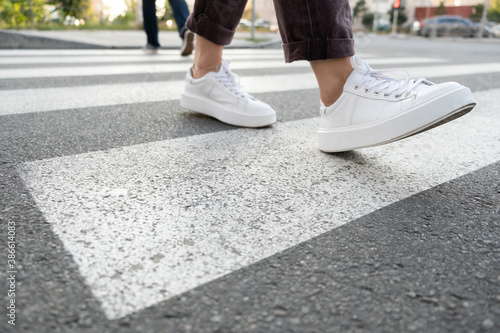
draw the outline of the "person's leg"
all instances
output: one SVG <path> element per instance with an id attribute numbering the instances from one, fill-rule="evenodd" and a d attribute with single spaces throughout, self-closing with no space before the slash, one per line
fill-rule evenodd
<path id="1" fill-rule="evenodd" d="M 147 43 L 155 48 L 159 48 L 160 46 L 158 39 L 158 27 L 157 22 L 156 11 L 155 0 L 143 0 L 143 21 L 144 29 L 146 33 L 147 37 Z"/>
<path id="2" fill-rule="evenodd" d="M 317 80 L 320 94 L 320 100 L 327 106 L 331 105 L 341 96 L 345 84 L 353 69 L 350 63 L 350 57 L 345 57 L 343 58 L 311 61 L 310 64 Z"/>
<path id="3" fill-rule="evenodd" d="M 171 8 L 173 12 L 174 19 L 176 23 L 180 37 L 183 38 L 185 33 L 187 29 L 186 24 L 187 19 L 189 15 L 189 9 L 185 0 L 169 0 L 169 3 Z"/>
<path id="4" fill-rule="evenodd" d="M 326 152 L 337 152 L 384 144 L 414 135 L 445 123 L 469 112 L 477 104 L 469 89 L 455 82 L 435 84 L 424 79 L 409 79 L 402 81 L 384 75 L 382 71 L 376 71 L 354 54 L 351 24 L 351 18 L 348 0 L 327 1 L 291 0 L 274 0 L 275 6 L 281 33 L 286 61 L 309 60 L 319 85 L 321 104 L 320 110 L 319 147 Z"/>
<path id="5" fill-rule="evenodd" d="M 225 123 L 242 127 L 262 127 L 271 125 L 276 122 L 276 113 L 269 105 L 260 101 L 246 93 L 240 85 L 237 77 L 229 68 L 229 62 L 222 59 L 224 46 L 230 43 L 240 20 L 246 4 L 246 0 L 196 0 L 193 11 L 186 24 L 189 29 L 198 35 L 196 39 L 196 50 L 192 68 L 187 72 L 184 90 L 181 95 L 181 106 L 189 110 L 209 115 Z"/>
<path id="6" fill-rule="evenodd" d="M 193 11 L 188 18 L 186 25 L 190 30 L 217 45 L 229 45 L 233 38 L 235 31 L 244 11 L 247 0 L 196 0 L 194 6 Z"/>
<path id="7" fill-rule="evenodd" d="M 217 0 L 215 4 L 213 0 L 196 0 L 194 6 L 193 12 L 189 17 L 186 23 L 187 28 L 197 35 L 195 46 L 196 50 L 193 65 L 193 69 L 192 74 L 194 78 L 199 78 L 203 76 L 208 72 L 217 72 L 217 66 L 221 65 L 224 46 L 230 44 L 234 36 L 235 31 L 243 13 L 247 0 Z"/>
<path id="8" fill-rule="evenodd" d="M 173 13 L 178 29 L 179 35 L 183 42 L 180 49 L 182 56 L 186 56 L 191 54 L 194 48 L 194 35 L 186 26 L 186 22 L 189 15 L 189 10 L 187 4 L 184 0 L 169 0 L 170 5 L 172 9 Z"/>
<path id="9" fill-rule="evenodd" d="M 292 62 L 298 60 L 306 60 L 310 61 L 343 58 L 354 55 L 354 43 L 351 22 L 351 12 L 348 0 L 337 0 L 333 1 L 319 0 L 314 1 L 306 0 L 274 0 L 274 4 L 280 32 L 283 44 L 283 48 L 286 62 Z"/>
<path id="10" fill-rule="evenodd" d="M 224 46 L 216 44 L 200 36 L 197 36 L 196 43 L 196 51 L 194 55 L 194 58 L 192 70 L 192 74 L 193 78 L 197 79 L 202 77 L 211 72 L 216 72 L 220 69 L 220 65 L 222 62 L 222 57 Z"/>
<path id="11" fill-rule="evenodd" d="M 325 1 L 290 0 L 275 0 L 274 2 L 282 39 L 285 58 L 286 63 L 298 60 L 305 60 L 309 61 L 318 82 L 320 93 L 320 99 L 327 105 L 331 105 L 340 97 L 345 82 L 352 71 L 349 58 L 354 54 L 354 43 L 351 22 L 351 11 L 347 0 Z"/>

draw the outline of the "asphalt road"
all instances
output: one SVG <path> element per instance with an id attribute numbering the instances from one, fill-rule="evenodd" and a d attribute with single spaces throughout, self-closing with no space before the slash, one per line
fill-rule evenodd
<path id="1" fill-rule="evenodd" d="M 494 332 L 500 331 L 500 120 L 500 44 L 470 40 L 397 39 L 357 35 L 357 52 L 375 68 L 407 67 L 414 76 L 425 76 L 436 82 L 456 80 L 471 87 L 480 104 L 471 113 L 454 122 L 391 145 L 338 154 L 324 154 L 317 150 L 315 138 L 319 95 L 307 63 L 284 65 L 278 49 L 231 50 L 226 54 L 248 91 L 277 109 L 279 122 L 271 128 L 258 130 L 238 129 L 180 108 L 178 97 L 189 61 L 166 49 L 157 57 L 146 57 L 138 50 L 0 50 L 0 204 L 3 313 L 0 328 L 2 332 Z"/>

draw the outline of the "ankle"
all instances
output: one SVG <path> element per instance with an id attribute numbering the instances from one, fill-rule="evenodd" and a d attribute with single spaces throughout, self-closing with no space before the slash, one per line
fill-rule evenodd
<path id="1" fill-rule="evenodd" d="M 327 107 L 332 105 L 339 99 L 343 92 L 346 80 L 342 77 L 335 77 L 337 78 L 332 78 L 325 84 L 321 86 L 319 90 L 320 94 L 320 99 L 323 103 Z"/>
<path id="2" fill-rule="evenodd" d="M 329 106 L 336 102 L 342 94 L 345 83 L 347 80 L 353 69 L 350 63 L 350 57 L 346 57 L 346 58 L 311 61 L 310 63 L 316 77 L 318 83 L 321 100 L 325 106 Z"/>
<path id="3" fill-rule="evenodd" d="M 216 65 L 217 66 L 203 67 L 201 68 L 193 64 L 191 68 L 191 73 L 194 79 L 198 79 L 201 78 L 207 74 L 211 72 L 218 72 L 220 69 L 222 64 Z"/>
<path id="4" fill-rule="evenodd" d="M 328 107 L 334 104 L 340 97 L 342 95 L 343 89 L 339 89 L 341 90 L 335 92 L 331 92 L 327 95 L 323 96 L 320 94 L 320 99 L 322 103 L 323 103 L 325 107 Z"/>
<path id="5" fill-rule="evenodd" d="M 197 36 L 196 42 L 194 58 L 192 70 L 191 69 L 193 78 L 197 79 L 202 77 L 211 72 L 217 72 L 220 68 L 222 61 L 222 54 L 224 46 L 222 45 L 218 45 L 206 39 L 201 36 Z"/>

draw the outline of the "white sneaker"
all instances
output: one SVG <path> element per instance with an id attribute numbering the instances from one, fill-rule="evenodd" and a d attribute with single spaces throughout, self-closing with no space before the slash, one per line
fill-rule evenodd
<path id="1" fill-rule="evenodd" d="M 320 112 L 321 116 L 319 132 L 319 149 L 325 152 L 338 152 L 390 143 L 430 129 L 462 116 L 472 110 L 476 103 L 470 89 L 454 82 L 435 84 L 422 78 L 403 81 L 391 78 L 373 69 L 357 56 L 353 56 L 350 63 L 354 69 L 346 81 L 342 95 L 333 105 L 326 107 L 321 103 Z"/>
<path id="2" fill-rule="evenodd" d="M 262 127 L 271 125 L 276 122 L 276 112 L 268 105 L 247 94 L 239 84 L 239 77 L 229 70 L 229 61 L 223 60 L 219 72 L 211 72 L 199 79 L 194 79 L 189 69 L 186 78 L 185 87 L 181 95 L 181 106 L 189 110 L 205 114 L 215 118 L 222 122 L 235 126 L 246 127 Z"/>

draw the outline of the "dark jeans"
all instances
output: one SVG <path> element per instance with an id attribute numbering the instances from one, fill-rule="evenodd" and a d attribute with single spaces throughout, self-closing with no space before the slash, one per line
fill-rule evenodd
<path id="1" fill-rule="evenodd" d="M 155 0 L 143 0 L 143 13 L 144 29 L 146 33 L 147 37 L 147 42 L 153 46 L 158 47 L 160 46 L 158 39 L 158 26 L 156 14 L 156 9 Z M 189 15 L 189 10 L 185 0 L 169 0 L 170 5 L 172 9 L 175 21 L 178 28 L 178 31 L 181 38 L 183 37 L 184 33 L 187 29 L 185 24 L 187 19 Z"/>
<path id="2" fill-rule="evenodd" d="M 351 13 L 348 0 L 274 0 L 274 4 L 278 21 L 286 62 L 292 62 L 296 60 L 317 60 L 348 57 L 354 55 L 354 45 L 351 21 Z M 228 45 L 232 40 L 234 33 L 243 13 L 247 0 L 196 0 L 193 11 L 186 24 L 190 30 L 216 44 L 221 45 Z"/>

